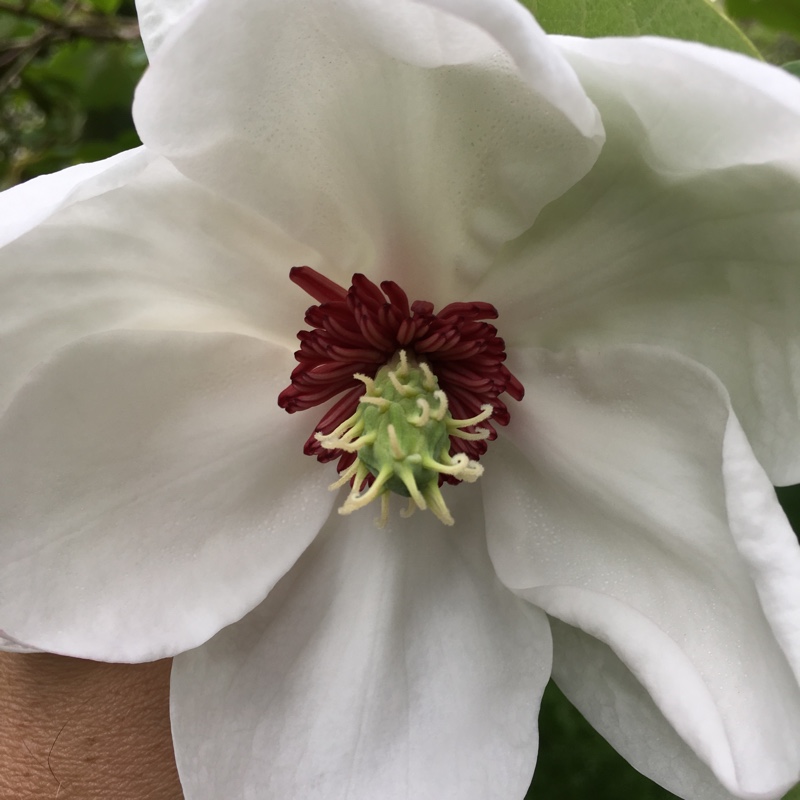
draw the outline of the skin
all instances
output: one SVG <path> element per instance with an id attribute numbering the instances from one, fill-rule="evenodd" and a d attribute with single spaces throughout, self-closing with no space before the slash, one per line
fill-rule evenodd
<path id="1" fill-rule="evenodd" d="M 174 759 L 169 720 L 169 660 L 133 665 L 106 664 L 46 654 L 24 655 L 0 652 L 0 798 L 19 800 L 177 800 L 183 799 Z"/>

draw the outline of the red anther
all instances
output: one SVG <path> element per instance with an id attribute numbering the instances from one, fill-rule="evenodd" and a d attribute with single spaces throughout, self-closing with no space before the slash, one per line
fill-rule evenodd
<path id="1" fill-rule="evenodd" d="M 391 338 L 383 334 L 376 319 L 362 305 L 358 311 L 356 320 L 367 342 L 379 350 L 392 351 L 394 344 Z"/>
<path id="2" fill-rule="evenodd" d="M 328 362 L 328 363 L 317 365 L 311 370 L 303 370 L 302 380 L 315 387 L 324 384 L 330 383 L 334 380 L 338 379 L 347 380 L 352 379 L 354 372 L 354 368 L 347 362 Z"/>
<path id="3" fill-rule="evenodd" d="M 422 316 L 429 316 L 433 314 L 434 305 L 430 302 L 417 300 L 412 303 L 411 310 L 416 314 Z"/>
<path id="4" fill-rule="evenodd" d="M 335 283 L 309 266 L 297 266 L 290 269 L 289 277 L 292 281 L 320 303 L 346 299 L 347 292 Z"/>
<path id="5" fill-rule="evenodd" d="M 446 319 L 461 316 L 475 320 L 496 319 L 498 314 L 494 306 L 488 303 L 475 301 L 477 302 L 456 302 L 449 304 L 437 315 L 439 319 Z"/>
<path id="6" fill-rule="evenodd" d="M 413 320 L 407 318 L 402 320 L 398 328 L 396 336 L 398 343 L 402 346 L 408 345 L 414 338 L 416 331 L 416 327 Z"/>
<path id="7" fill-rule="evenodd" d="M 383 304 L 377 311 L 377 320 L 382 330 L 389 331 L 396 330 L 403 318 L 395 307 L 388 304 Z"/>
<path id="8" fill-rule="evenodd" d="M 348 343 L 356 345 L 362 345 L 364 340 L 361 331 L 352 319 L 348 320 L 346 325 L 334 317 L 330 317 L 325 321 L 324 326 L 331 338 L 338 340 L 341 344 Z"/>
<path id="9" fill-rule="evenodd" d="M 331 432 L 340 424 L 349 418 L 353 414 L 354 408 L 364 391 L 364 386 L 360 381 L 356 386 L 341 397 L 324 415 L 317 425 L 316 431 L 326 434 Z"/>
<path id="10" fill-rule="evenodd" d="M 458 331 L 450 330 L 438 331 L 429 335 L 424 338 L 418 338 L 415 342 L 416 348 L 420 353 L 431 354 L 436 352 L 448 342 L 448 336 L 450 341 L 454 340 L 458 335 Z"/>
<path id="11" fill-rule="evenodd" d="M 509 424 L 510 420 L 510 413 L 504 404 L 501 408 L 497 410 L 492 419 L 499 425 L 505 426 Z"/>
<path id="12" fill-rule="evenodd" d="M 383 281 L 380 285 L 380 287 L 387 297 L 392 307 L 396 309 L 400 314 L 402 318 L 410 316 L 410 310 L 407 293 L 393 281 Z"/>
<path id="13" fill-rule="evenodd" d="M 371 363 L 376 359 L 381 357 L 381 352 L 373 348 L 353 348 L 337 345 L 339 344 L 330 344 L 327 352 L 336 359 L 349 362 L 364 361 Z"/>
<path id="14" fill-rule="evenodd" d="M 279 394 L 278 404 L 290 413 L 314 407 L 341 395 L 324 415 L 305 444 L 304 452 L 323 462 L 338 460 L 337 469 L 341 473 L 355 461 L 357 454 L 324 448 L 314 434 L 329 433 L 355 413 L 365 386 L 352 376 L 357 372 L 371 378 L 403 348 L 414 358 L 428 362 L 448 400 L 453 419 L 468 419 L 479 415 L 484 404 L 494 408 L 492 419 L 466 429 L 472 432 L 487 428 L 489 439 L 470 441 L 451 436 L 451 456 L 462 452 L 475 461 L 486 452 L 488 441 L 497 437 L 494 425 L 507 425 L 511 415 L 499 396 L 504 393 L 520 401 L 525 390 L 505 365 L 505 345 L 494 326 L 480 320 L 497 319 L 497 311 L 491 304 L 475 301 L 451 303 L 436 315 L 432 302 L 417 300 L 410 304 L 406 292 L 393 281 L 383 281 L 379 287 L 361 273 L 353 276 L 351 288 L 347 291 L 309 267 L 294 267 L 289 278 L 319 302 L 307 310 L 305 320 L 312 329 L 299 332 L 300 348 L 294 355 L 298 363 L 291 375 L 291 385 Z M 441 479 L 457 484 L 451 475 Z"/>
<path id="15" fill-rule="evenodd" d="M 511 397 L 518 401 L 523 399 L 525 390 L 521 382 L 503 365 L 501 364 L 500 371 L 504 379 L 504 391 L 508 393 Z"/>
<path id="16" fill-rule="evenodd" d="M 454 341 L 444 345 L 438 352 L 440 357 L 444 357 L 461 360 L 474 357 L 483 349 L 483 343 L 479 341 Z"/>
<path id="17" fill-rule="evenodd" d="M 348 299 L 352 298 L 356 298 L 363 303 L 374 307 L 384 303 L 385 299 L 382 293 L 378 287 L 364 275 L 360 273 L 353 274 L 351 290 L 348 293 Z"/>

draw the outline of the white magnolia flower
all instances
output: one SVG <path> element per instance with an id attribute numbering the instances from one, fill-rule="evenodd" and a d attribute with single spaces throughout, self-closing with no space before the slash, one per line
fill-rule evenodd
<path id="1" fill-rule="evenodd" d="M 536 760 L 538 703 L 549 675 L 631 764 L 683 798 L 778 798 L 800 775 L 800 551 L 770 485 L 800 482 L 800 272 L 800 82 L 769 66 L 699 45 L 654 39 L 549 38 L 513 0 L 142 0 L 139 11 L 151 66 L 138 90 L 134 119 L 147 147 L 31 182 L 2 195 L 0 294 L 0 624 L 9 645 L 119 662 L 175 655 L 171 709 L 178 763 L 187 798 L 507 799 L 523 797 Z M 286 414 L 276 400 L 288 383 L 308 297 L 289 280 L 289 268 L 303 265 L 301 284 L 396 281 L 412 301 L 490 303 L 524 397 L 503 377 L 510 422 L 489 445 L 478 482 L 442 488 L 454 527 L 423 510 L 406 520 L 394 506 L 381 530 L 372 509 L 336 514 L 348 494 L 327 492 L 337 470 L 302 453 L 324 410 Z M 448 329 L 468 339 L 473 328 L 462 320 Z"/>

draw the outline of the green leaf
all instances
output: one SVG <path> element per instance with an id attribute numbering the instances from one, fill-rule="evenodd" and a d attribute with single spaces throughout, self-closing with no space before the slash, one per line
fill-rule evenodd
<path id="1" fill-rule="evenodd" d="M 113 14 L 117 12 L 121 4 L 121 0 L 89 0 L 90 4 L 96 9 L 102 13 L 107 14 Z"/>
<path id="2" fill-rule="evenodd" d="M 744 34 L 708 0 L 523 0 L 523 4 L 531 10 L 547 33 L 575 35 L 587 37 L 655 35 L 701 42 L 760 58 L 758 51 Z"/>
<path id="3" fill-rule="evenodd" d="M 24 2 L 21 4 L 35 14 L 53 19 L 57 19 L 61 18 L 65 10 L 63 0 L 32 0 L 28 3 Z"/>
<path id="4" fill-rule="evenodd" d="M 777 497 L 793 528 L 800 538 L 800 485 L 794 485 L 785 487 L 777 487 L 776 490 Z M 800 800 L 800 794 L 798 794 L 798 800 Z"/>
<path id="5" fill-rule="evenodd" d="M 110 43 L 101 45 L 85 40 L 65 44 L 45 63 L 32 65 L 28 71 L 29 78 L 39 83 L 66 85 L 71 87 L 83 108 L 92 109 L 120 106 L 128 108 L 134 88 L 140 77 L 143 67 L 138 58 L 138 44 Z"/>
<path id="6" fill-rule="evenodd" d="M 800 37 L 800 0 L 726 0 L 726 7 L 731 16 L 747 19 L 756 20 L 765 25 L 781 31 L 790 32 Z"/>
<path id="7" fill-rule="evenodd" d="M 784 69 L 800 78 L 800 60 L 786 63 L 787 64 L 782 65 Z"/>
<path id="8" fill-rule="evenodd" d="M 794 788 L 786 795 L 785 794 L 784 800 L 800 800 L 800 784 Z"/>
<path id="9" fill-rule="evenodd" d="M 16 16 L 4 11 L 0 12 L 0 40 L 1 46 L 5 48 L 10 45 L 12 39 L 27 37 L 36 32 L 38 28 L 37 24 L 31 21 Z"/>

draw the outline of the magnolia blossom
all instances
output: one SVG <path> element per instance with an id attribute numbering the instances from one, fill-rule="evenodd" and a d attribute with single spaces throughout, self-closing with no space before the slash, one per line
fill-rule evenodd
<path id="1" fill-rule="evenodd" d="M 524 797 L 536 761 L 538 705 L 549 676 L 629 763 L 684 799 L 779 798 L 800 776 L 800 551 L 771 485 L 800 482 L 800 83 L 788 74 L 735 54 L 674 40 L 549 38 L 514 0 L 142 0 L 140 16 L 150 67 L 137 91 L 133 115 L 145 147 L 33 181 L 2 194 L 0 274 L 0 628 L 7 647 L 129 663 L 173 655 L 172 714 L 177 763 L 188 800 L 296 798 L 505 800 Z M 321 420 L 346 395 L 350 414 L 383 404 L 382 386 L 407 383 L 413 366 L 419 428 L 470 407 L 475 418 L 452 423 L 430 458 L 457 471 L 426 479 L 416 514 L 401 516 L 403 483 L 384 478 L 389 509 L 360 506 L 381 465 L 359 473 L 357 418 L 335 434 Z M 311 367 L 294 361 L 301 329 L 321 347 Z M 406 458 L 409 447 L 394 428 L 382 460 Z M 422 314 L 448 329 L 439 339 L 420 335 Z M 320 376 L 331 393 L 323 398 L 308 387 Z"/>

